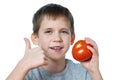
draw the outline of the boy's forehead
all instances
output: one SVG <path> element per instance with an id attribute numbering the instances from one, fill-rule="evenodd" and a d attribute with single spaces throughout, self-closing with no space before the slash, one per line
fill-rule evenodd
<path id="1" fill-rule="evenodd" d="M 56 16 L 44 15 L 42 18 L 42 20 L 46 19 L 51 20 L 56 20 L 61 18 L 69 22 L 70 21 L 66 16 L 60 15 Z"/>
<path id="2" fill-rule="evenodd" d="M 40 26 L 47 25 L 47 23 L 50 24 L 53 22 L 54 23 L 60 23 L 58 24 L 62 26 L 63 24 L 65 27 L 69 27 L 70 29 L 70 22 L 66 17 L 62 16 L 55 17 L 51 16 L 44 16 L 41 21 L 40 24 Z"/>

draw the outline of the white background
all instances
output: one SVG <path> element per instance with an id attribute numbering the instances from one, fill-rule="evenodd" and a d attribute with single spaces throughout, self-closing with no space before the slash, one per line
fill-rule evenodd
<path id="1" fill-rule="evenodd" d="M 101 73 L 104 79 L 105 80 L 120 80 L 120 73 L 119 75 L 120 69 L 120 56 L 120 35 L 119 37 L 120 31 L 120 4 L 119 0 L 0 0 L 0 80 L 5 80 L 5 79 L 10 73 L 16 65 L 19 60 L 23 57 L 24 53 L 25 43 L 23 39 L 25 37 L 29 38 L 30 40 L 30 36 L 32 32 L 32 19 L 33 15 L 39 8 L 45 4 L 55 2 L 53 3 L 58 3 L 63 5 L 67 7 L 72 13 L 74 17 L 75 24 L 76 40 L 76 41 L 80 39 L 84 39 L 84 37 L 89 37 L 93 39 L 97 42 L 99 49 L 99 61 Z M 71 49 L 70 49 L 66 56 L 66 57 L 71 59 L 76 62 L 72 57 L 71 54 Z"/>

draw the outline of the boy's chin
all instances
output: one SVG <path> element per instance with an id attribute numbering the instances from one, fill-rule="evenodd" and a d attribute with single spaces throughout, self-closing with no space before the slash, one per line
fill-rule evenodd
<path id="1" fill-rule="evenodd" d="M 65 56 L 59 57 L 61 56 L 53 56 L 55 57 L 51 57 L 50 60 L 55 61 L 60 61 L 65 59 Z"/>

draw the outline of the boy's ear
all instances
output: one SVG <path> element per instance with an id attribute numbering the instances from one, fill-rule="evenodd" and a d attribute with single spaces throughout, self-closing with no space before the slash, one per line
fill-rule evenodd
<path id="1" fill-rule="evenodd" d="M 71 46 L 74 42 L 75 40 L 75 34 L 72 34 L 71 41 Z"/>
<path id="2" fill-rule="evenodd" d="M 38 45 L 38 36 L 36 34 L 32 33 L 31 35 L 31 39 L 34 45 Z"/>

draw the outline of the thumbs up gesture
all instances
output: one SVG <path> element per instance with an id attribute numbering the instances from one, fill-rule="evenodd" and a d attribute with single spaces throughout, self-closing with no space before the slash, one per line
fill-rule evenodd
<path id="1" fill-rule="evenodd" d="M 46 55 L 45 57 L 44 52 L 41 47 L 31 48 L 31 45 L 29 39 L 25 38 L 24 38 L 26 46 L 25 50 L 25 54 L 22 60 L 25 62 L 26 66 L 30 69 L 34 68 L 45 65 L 48 63 L 47 60 Z"/>

